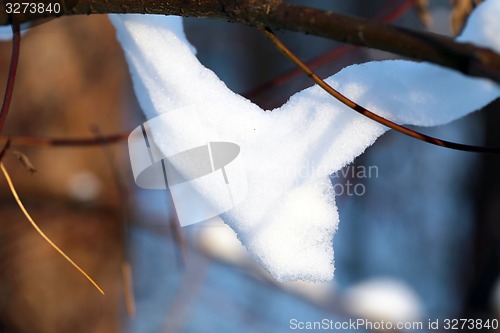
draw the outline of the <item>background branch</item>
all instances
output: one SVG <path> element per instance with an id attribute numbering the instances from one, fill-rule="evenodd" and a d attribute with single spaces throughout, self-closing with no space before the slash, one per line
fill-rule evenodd
<path id="1" fill-rule="evenodd" d="M 17 72 L 18 65 L 20 52 L 20 44 L 21 40 L 20 27 L 18 22 L 14 21 L 12 24 L 13 37 L 12 40 L 12 51 L 10 67 L 3 101 L 0 111 L 0 133 L 2 132 L 4 124 L 5 124 L 9 110 L 12 98 L 14 87 L 15 80 Z"/>
<path id="2" fill-rule="evenodd" d="M 250 26 L 259 27 L 267 26 L 271 28 L 300 32 L 328 38 L 353 45 L 364 46 L 389 52 L 420 61 L 426 61 L 453 69 L 468 75 L 485 77 L 500 83 L 500 55 L 486 48 L 481 48 L 465 43 L 457 43 L 450 38 L 430 33 L 418 32 L 373 21 L 340 14 L 333 12 L 286 3 L 279 0 L 179 0 L 157 1 L 129 0 L 111 1 L 89 0 L 59 0 L 62 8 L 61 13 L 27 14 L 17 14 L 16 18 L 20 23 L 46 17 L 68 15 L 117 13 L 170 14 L 174 15 L 220 19 L 242 23 Z M 9 24 L 13 18 L 6 13 L 5 4 L 0 4 L 0 25 Z M 44 4 L 54 3 L 54 0 L 41 0 Z"/>
<path id="3" fill-rule="evenodd" d="M 118 133 L 106 135 L 101 135 L 97 137 L 65 138 L 57 138 L 33 136 L 0 136 L 0 142 L 2 141 L 9 142 L 9 145 L 16 146 L 27 146 L 50 147 L 70 147 L 74 146 L 79 147 L 86 147 L 97 146 L 107 144 L 112 144 L 126 141 L 130 132 L 124 132 L 122 133 Z"/>

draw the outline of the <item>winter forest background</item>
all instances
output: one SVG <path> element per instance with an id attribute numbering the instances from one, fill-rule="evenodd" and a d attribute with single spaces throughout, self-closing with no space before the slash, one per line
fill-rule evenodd
<path id="1" fill-rule="evenodd" d="M 358 185 L 358 193 L 337 195 L 341 223 L 334 239 L 335 277 L 331 284 L 278 283 L 253 261 L 225 225 L 216 222 L 181 228 L 184 243 L 180 249 L 175 240 L 165 192 L 141 190 L 133 183 L 125 141 L 108 147 L 46 147 L 22 145 L 13 147 L 27 156 L 38 171 L 31 176 L 12 154 L 4 160 L 29 211 L 49 236 L 102 285 L 108 295 L 102 297 L 30 228 L 2 180 L 0 190 L 0 332 L 290 332 L 290 320 L 317 321 L 327 318 L 340 322 L 355 318 L 408 322 L 450 318 L 499 318 L 500 306 L 499 155 L 458 152 L 431 146 L 391 131 L 331 180 L 344 190 L 348 184 Z M 89 137 L 112 133 L 127 133 L 144 121 L 131 86 L 127 67 L 112 26 L 105 15 L 64 17 L 31 29 L 24 35 L 12 108 L 3 135 L 57 137 Z M 266 82 L 294 68 L 256 29 L 220 21 L 190 18 L 184 20 L 187 37 L 198 50 L 198 58 L 232 89 L 267 109 L 283 104 L 291 94 L 312 84 L 303 73 L 256 91 Z M 396 57 L 379 51 L 344 46 L 322 38 L 287 32 L 278 34 L 305 61 L 330 53 L 331 58 L 316 69 L 324 78 L 350 64 Z M 498 100 L 481 111 L 442 127 L 425 129 L 426 133 L 453 141 L 498 147 Z M 303 4 L 381 20 L 416 29 L 424 29 L 410 1 L 324 1 Z M 450 0 L 434 0 L 430 2 L 431 31 L 450 36 Z M 132 264 L 135 315 L 124 290 L 122 263 L 128 258 Z M 10 42 L 0 43 L 0 78 L 6 78 L 10 60 Z M 372 173 L 357 173 L 371 168 Z"/>

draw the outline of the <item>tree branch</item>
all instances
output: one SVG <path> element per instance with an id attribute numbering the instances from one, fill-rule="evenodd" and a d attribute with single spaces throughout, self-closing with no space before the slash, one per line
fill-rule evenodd
<path id="1" fill-rule="evenodd" d="M 130 131 L 127 132 L 105 135 L 100 135 L 99 137 L 67 138 L 54 138 L 48 137 L 26 136 L 0 136 L 0 142 L 3 141 L 8 142 L 10 146 L 22 146 L 45 147 L 90 147 L 108 144 L 113 144 L 127 141 Z"/>
<path id="2" fill-rule="evenodd" d="M 260 28 L 264 26 L 315 35 L 355 45 L 378 49 L 421 61 L 426 61 L 456 70 L 468 75 L 488 78 L 500 83 L 500 55 L 488 49 L 477 47 L 467 43 L 457 43 L 450 38 L 434 34 L 414 31 L 368 20 L 339 14 L 333 12 L 285 3 L 280 0 L 175 0 L 155 1 L 133 0 L 107 1 L 97 0 L 38 0 L 46 4 L 58 2 L 61 6 L 61 12 L 57 14 L 47 12 L 40 14 L 14 14 L 19 22 L 28 22 L 40 18 L 68 15 L 118 13 L 133 13 L 175 15 L 228 20 Z M 6 13 L 6 3 L 1 3 L 0 8 L 0 25 L 11 24 L 12 16 Z"/>
<path id="3" fill-rule="evenodd" d="M 322 79 L 308 66 L 287 48 L 276 36 L 269 28 L 261 29 L 261 32 L 289 59 L 293 62 L 318 85 L 329 94 L 348 107 L 364 116 L 407 136 L 435 145 L 447 148 L 461 151 L 478 152 L 500 154 L 500 147 L 493 147 L 477 146 L 457 143 L 440 139 L 430 136 L 424 134 L 393 122 L 376 114 L 346 97 L 328 84 Z"/>
<path id="4" fill-rule="evenodd" d="M 12 40 L 12 52 L 9 72 L 3 101 L 0 111 L 0 135 L 6 121 L 10 106 L 13 94 L 14 89 L 14 85 L 19 61 L 20 50 L 21 36 L 19 23 L 14 20 L 12 24 L 13 37 Z"/>

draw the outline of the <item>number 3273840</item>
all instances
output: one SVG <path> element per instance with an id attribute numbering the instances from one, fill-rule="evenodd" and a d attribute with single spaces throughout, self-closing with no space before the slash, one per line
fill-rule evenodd
<path id="1" fill-rule="evenodd" d="M 5 3 L 5 10 L 7 14 L 36 14 L 53 13 L 57 14 L 61 12 L 61 5 L 58 3 L 50 3 L 44 4 L 46 3 L 28 2 L 24 2 L 20 3 Z"/>

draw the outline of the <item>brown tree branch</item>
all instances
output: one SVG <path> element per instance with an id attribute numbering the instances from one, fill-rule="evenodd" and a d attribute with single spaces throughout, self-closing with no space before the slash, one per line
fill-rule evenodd
<path id="1" fill-rule="evenodd" d="M 89 147 L 107 144 L 113 144 L 126 141 L 130 132 L 119 133 L 106 135 L 100 135 L 99 137 L 65 138 L 37 137 L 39 136 L 0 136 L 0 141 L 7 141 L 12 146 L 26 146 L 49 147 Z"/>
<path id="2" fill-rule="evenodd" d="M 450 38 L 434 34 L 415 31 L 328 11 L 285 3 L 280 0 L 175 0 L 155 1 L 133 0 L 106 1 L 98 0 L 38 0 L 46 4 L 61 3 L 61 12 L 57 14 L 46 12 L 42 14 L 16 14 L 16 19 L 20 22 L 28 22 L 40 18 L 68 15 L 118 13 L 140 13 L 187 16 L 220 19 L 241 23 L 259 28 L 265 26 L 275 29 L 281 29 L 315 35 L 359 46 L 364 46 L 389 52 L 420 61 L 426 61 L 456 70 L 468 75 L 488 78 L 500 83 L 500 55 L 488 49 L 479 47 L 466 43 L 458 43 Z M 12 16 L 6 13 L 5 2 L 0 7 L 0 25 L 11 24 Z"/>

